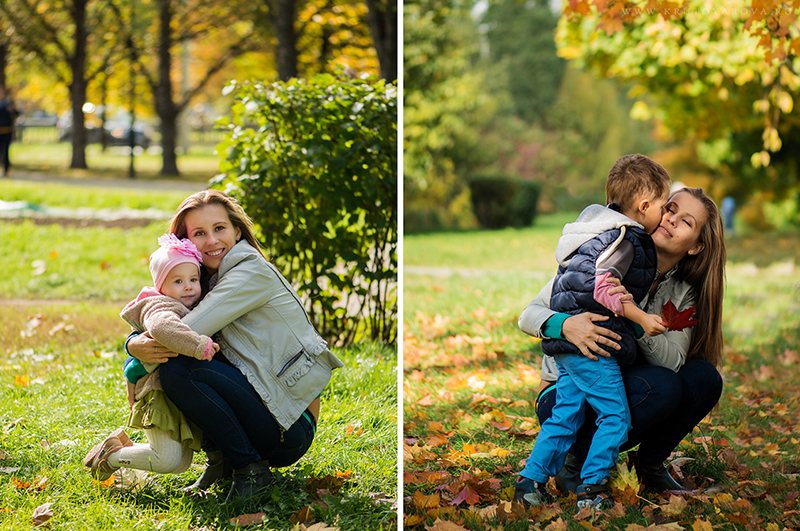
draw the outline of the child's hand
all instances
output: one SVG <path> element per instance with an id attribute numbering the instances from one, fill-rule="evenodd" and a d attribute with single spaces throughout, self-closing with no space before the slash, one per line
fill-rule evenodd
<path id="1" fill-rule="evenodd" d="M 135 402 L 135 385 L 126 380 L 126 392 L 129 405 L 132 408 Z"/>
<path id="2" fill-rule="evenodd" d="M 219 352 L 220 348 L 218 344 L 216 342 L 212 342 L 211 347 L 211 348 L 204 358 L 207 361 L 211 361 L 211 360 L 216 353 Z"/>
<path id="3" fill-rule="evenodd" d="M 663 323 L 663 319 L 661 315 L 651 314 L 646 314 L 641 325 L 647 335 L 654 336 L 664 333 L 667 330 Z"/>

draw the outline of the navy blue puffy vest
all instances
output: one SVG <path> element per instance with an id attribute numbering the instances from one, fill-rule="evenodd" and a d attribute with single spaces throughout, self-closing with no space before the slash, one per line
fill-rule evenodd
<path id="1" fill-rule="evenodd" d="M 633 326 L 623 317 L 614 317 L 613 313 L 594 299 L 595 267 L 598 256 L 620 236 L 620 229 L 613 229 L 602 233 L 581 245 L 572 255 L 567 268 L 560 266 L 552 290 L 550 306 L 553 311 L 573 315 L 589 312 L 610 316 L 610 320 L 594 324 L 612 330 L 621 336 L 620 350 L 602 346 L 608 352 L 622 363 L 632 363 L 637 355 Z M 630 267 L 622 282 L 633 296 L 636 303 L 641 302 L 651 287 L 656 275 L 657 259 L 655 247 L 650 235 L 640 228 L 628 226 L 624 238 L 633 244 L 634 257 Z M 542 343 L 542 351 L 548 355 L 554 355 L 570 353 L 582 355 L 578 348 L 565 340 L 545 339 Z"/>

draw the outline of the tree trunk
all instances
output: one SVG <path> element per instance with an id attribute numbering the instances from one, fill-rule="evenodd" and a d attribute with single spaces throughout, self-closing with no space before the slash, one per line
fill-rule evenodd
<path id="1" fill-rule="evenodd" d="M 278 40 L 277 61 L 279 79 L 285 81 L 297 77 L 298 73 L 297 58 L 297 39 L 294 27 L 295 19 L 295 6 L 296 0 L 277 0 L 277 17 L 275 23 Z"/>
<path id="2" fill-rule="evenodd" d="M 73 21 L 75 25 L 74 52 L 70 60 L 71 64 L 72 80 L 69 86 L 72 106 L 72 160 L 69 168 L 78 169 L 86 169 L 86 132 L 83 106 L 86 100 L 87 85 L 86 78 L 86 47 L 87 43 L 86 22 L 86 0 L 74 0 L 72 14 Z"/>
<path id="3" fill-rule="evenodd" d="M 398 60 L 397 33 L 397 4 L 391 0 L 367 0 L 368 12 L 368 23 L 373 39 L 380 65 L 380 76 L 388 81 L 395 81 L 397 77 Z"/>
<path id="4" fill-rule="evenodd" d="M 159 0 L 160 24 L 158 51 L 158 83 L 155 89 L 155 106 L 161 123 L 162 168 L 160 174 L 165 175 L 179 175 L 175 150 L 176 146 L 177 128 L 176 121 L 178 113 L 172 95 L 172 84 L 170 75 L 171 69 L 171 47 L 172 41 L 171 26 L 172 12 L 171 0 Z"/>

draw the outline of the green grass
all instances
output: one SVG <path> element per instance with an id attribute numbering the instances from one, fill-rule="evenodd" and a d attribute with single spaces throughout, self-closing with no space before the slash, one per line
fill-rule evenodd
<path id="1" fill-rule="evenodd" d="M 142 286 L 152 283 L 148 267 L 148 257 L 157 245 L 157 238 L 167 230 L 166 221 L 129 229 L 96 227 L 66 227 L 59 225 L 35 225 L 30 219 L 19 223 L 0 221 L 0 234 L 6 259 L 5 273 L 0 279 L 0 292 L 3 298 L 17 298 L 126 301 L 134 298 Z"/>
<path id="2" fill-rule="evenodd" d="M 223 506 L 226 485 L 215 487 L 209 499 L 186 498 L 177 489 L 192 482 L 202 470 L 200 453 L 190 471 L 180 475 L 150 476 L 142 488 L 134 491 L 105 487 L 93 482 L 82 465 L 83 456 L 104 435 L 127 422 L 127 410 L 120 375 L 125 324 L 117 317 L 118 305 L 77 303 L 47 306 L 0 306 L 0 338 L 6 348 L 0 357 L 0 460 L 5 480 L 0 483 L 0 529 L 29 529 L 33 508 L 50 501 L 54 506 L 53 526 L 66 529 L 184 529 L 206 525 L 216 529 L 233 528 L 227 520 L 244 513 L 265 512 L 268 519 L 259 529 L 291 529 L 290 517 L 316 500 L 304 489 L 310 478 L 339 474 L 347 477 L 339 494 L 324 497 L 327 508 L 317 503 L 312 508 L 315 521 L 336 522 L 344 529 L 391 529 L 395 513 L 390 504 L 396 492 L 396 355 L 389 349 L 367 344 L 337 352 L 347 366 L 337 371 L 323 394 L 321 419 L 312 449 L 298 464 L 280 471 L 277 483 L 267 500 L 246 505 Z M 41 325 L 30 327 L 31 317 L 38 315 Z M 51 333 L 59 323 L 67 326 Z"/>
<path id="3" fill-rule="evenodd" d="M 76 186 L 68 184 L 49 183 L 45 185 L 41 183 L 11 180 L 3 182 L 0 200 L 9 202 L 16 201 L 25 201 L 37 205 L 74 209 L 83 208 L 102 209 L 106 208 L 153 209 L 171 212 L 175 210 L 181 202 L 188 195 L 188 191 L 172 190 L 161 190 L 151 191 L 144 188 L 107 188 L 96 186 Z"/>
<path id="4" fill-rule="evenodd" d="M 86 150 L 87 163 L 89 170 L 69 170 L 72 154 L 72 148 L 70 143 L 30 144 L 15 142 L 11 145 L 9 157 L 15 169 L 23 171 L 45 172 L 79 178 L 92 177 L 119 178 L 127 178 L 131 157 L 118 148 L 109 148 L 104 152 L 98 144 L 90 144 Z M 178 156 L 178 167 L 183 179 L 201 182 L 206 181 L 219 173 L 219 156 L 214 154 L 214 146 L 197 146 L 190 149 L 188 154 Z M 162 166 L 162 154 L 144 152 L 135 156 L 134 166 L 137 173 L 137 178 L 144 180 L 162 178 L 158 175 Z"/>
<path id="5" fill-rule="evenodd" d="M 720 405 L 679 447 L 673 456 L 693 459 L 682 466 L 688 485 L 717 486 L 721 493 L 686 498 L 687 507 L 678 514 L 666 508 L 667 500 L 651 496 L 622 507 L 622 513 L 579 522 L 574 516 L 574 500 L 560 499 L 556 508 L 530 514 L 537 528 L 506 504 L 512 493 L 513 480 L 533 445 L 538 426 L 533 409 L 541 360 L 539 342 L 523 334 L 517 327 L 518 315 L 555 271 L 554 250 L 563 222 L 575 216 L 545 216 L 531 229 L 404 237 L 405 266 L 413 265 L 404 271 L 404 505 L 406 529 L 424 529 L 437 519 L 450 520 L 471 530 L 584 529 L 625 529 L 631 523 L 642 525 L 676 523 L 685 529 L 744 529 L 747 522 L 753 529 L 797 528 L 800 523 L 797 514 L 799 431 L 794 420 L 800 415 L 800 289 L 797 266 L 800 234 L 782 233 L 787 242 L 777 245 L 771 235 L 755 235 L 728 241 L 729 260 L 723 318 L 725 342 L 724 389 Z M 467 486 L 480 496 L 473 508 L 454 499 Z"/>

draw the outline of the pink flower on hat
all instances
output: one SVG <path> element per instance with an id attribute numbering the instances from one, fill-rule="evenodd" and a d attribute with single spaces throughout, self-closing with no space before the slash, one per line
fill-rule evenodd
<path id="1" fill-rule="evenodd" d="M 160 292 L 164 281 L 172 268 L 182 263 L 193 263 L 199 268 L 202 261 L 202 255 L 193 243 L 188 239 L 178 239 L 173 233 L 168 233 L 158 238 L 159 248 L 150 255 L 150 269 L 155 288 Z"/>
<path id="2" fill-rule="evenodd" d="M 178 239 L 176 235 L 172 233 L 166 233 L 158 238 L 158 244 L 162 247 L 176 250 L 182 254 L 190 257 L 194 257 L 197 261 L 202 263 L 202 254 L 197 248 L 193 242 L 187 238 Z"/>

